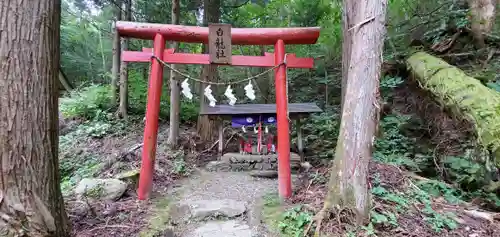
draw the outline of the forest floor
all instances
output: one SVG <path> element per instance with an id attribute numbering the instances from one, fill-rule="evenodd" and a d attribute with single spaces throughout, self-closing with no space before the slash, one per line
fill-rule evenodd
<path id="1" fill-rule="evenodd" d="M 176 150 L 169 149 L 166 143 L 169 126 L 162 121 L 159 131 L 153 190 L 149 201 L 138 201 L 136 193 L 138 172 L 140 163 L 144 124 L 141 119 L 131 119 L 127 122 L 105 119 L 94 121 L 69 121 L 60 138 L 60 168 L 63 179 L 62 187 L 73 228 L 73 236 L 83 237 L 94 236 L 177 236 L 182 237 L 235 235 L 240 236 L 300 236 L 321 208 L 326 194 L 329 174 L 327 159 L 317 157 L 318 152 L 331 152 L 335 144 L 336 133 L 312 121 L 318 132 L 331 136 L 310 140 L 307 145 L 315 151 L 305 159 L 316 166 L 296 179 L 293 197 L 282 203 L 277 196 L 277 179 L 256 179 L 243 172 L 206 172 L 205 165 L 216 158 L 205 148 L 214 146 L 201 143 L 192 127 L 186 126 L 181 129 L 180 149 Z M 464 141 L 469 137 L 467 125 L 457 123 L 427 97 L 412 90 L 412 85 L 392 78 L 395 86 L 390 86 L 392 92 L 391 109 L 383 117 L 380 125 L 383 135 L 377 140 L 373 160 L 370 166 L 370 189 L 372 196 L 372 208 L 370 212 L 370 221 L 364 225 L 355 225 L 352 213 L 344 209 L 330 214 L 323 224 L 322 232 L 329 236 L 456 236 L 476 237 L 489 236 L 500 237 L 500 199 L 493 193 L 473 193 L 463 189 L 451 180 L 453 174 L 462 180 L 478 177 L 471 169 L 474 165 L 464 154 Z M 126 183 L 126 190 L 116 200 L 94 200 L 76 195 L 75 188 L 83 178 L 118 179 Z M 438 160 L 452 155 L 451 163 L 436 164 Z M 427 174 L 424 170 L 433 170 L 436 174 Z M 332 115 L 328 113 L 326 120 L 332 120 Z M 424 116 L 419 110 L 425 108 Z M 329 126 L 336 126 L 330 121 Z"/>
<path id="2" fill-rule="evenodd" d="M 196 140 L 189 128 L 183 129 L 182 150 L 169 150 L 166 146 L 167 125 L 161 124 L 153 192 L 149 201 L 138 201 L 135 192 L 137 184 L 129 179 L 127 191 L 116 201 L 96 201 L 78 198 L 70 191 L 75 184 L 67 184 L 68 180 L 63 183 L 68 211 L 73 225 L 73 236 L 83 237 L 92 236 L 176 236 L 185 237 L 208 236 L 297 236 L 312 219 L 313 214 L 321 208 L 326 191 L 326 182 L 329 170 L 325 167 L 315 168 L 308 173 L 309 181 L 300 183 L 295 179 L 294 197 L 283 204 L 277 197 L 277 179 L 256 179 L 243 172 L 208 172 L 203 167 L 214 157 L 196 152 Z M 469 237 L 490 236 L 500 236 L 499 215 L 482 209 L 479 203 L 448 201 L 454 196 L 446 192 L 451 187 L 435 185 L 444 195 L 432 196 L 422 184 L 433 184 L 432 180 L 414 174 L 398 166 L 373 162 L 370 167 L 370 180 L 374 202 L 371 222 L 365 226 L 352 226 L 352 216 L 347 212 L 334 213 L 324 225 L 324 232 L 335 234 L 330 236 L 465 236 Z M 64 151 L 63 159 L 68 159 L 67 154 L 76 154 L 84 159 L 103 158 L 96 163 L 98 168 L 82 160 L 71 160 L 71 164 L 87 163 L 73 171 L 74 176 L 89 176 L 101 178 L 113 178 L 124 172 L 136 171 L 140 166 L 140 146 L 142 139 L 142 123 L 127 127 L 125 134 L 112 134 L 95 137 L 79 137 L 79 143 Z M 81 172 L 90 167 L 94 167 L 92 172 Z M 75 136 L 70 133 L 63 136 Z"/>
<path id="3" fill-rule="evenodd" d="M 88 127 L 103 127 L 103 125 L 84 124 L 75 122 L 61 138 L 61 164 L 64 179 L 62 186 L 67 206 L 67 210 L 73 226 L 73 236 L 83 237 L 98 236 L 181 236 L 186 237 L 207 236 L 272 236 L 261 222 L 262 202 L 270 194 L 277 193 L 277 179 L 255 178 L 244 172 L 208 172 L 204 167 L 208 161 L 216 159 L 207 152 L 198 152 L 195 133 L 188 128 L 183 128 L 180 150 L 170 150 L 166 145 L 167 124 L 161 124 L 159 131 L 153 191 L 149 200 L 139 201 L 135 192 L 137 187 L 137 172 L 140 167 L 142 132 L 142 123 L 134 120 L 128 125 L 112 124 L 104 133 Z M 82 178 L 119 179 L 127 183 L 127 190 L 115 200 L 99 200 L 76 195 L 74 190 Z"/>

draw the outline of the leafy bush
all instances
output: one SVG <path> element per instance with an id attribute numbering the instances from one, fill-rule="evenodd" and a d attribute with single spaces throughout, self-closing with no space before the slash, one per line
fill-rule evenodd
<path id="1" fill-rule="evenodd" d="M 296 236 L 298 237 L 303 236 L 303 232 L 306 227 L 313 219 L 313 214 L 309 212 L 302 210 L 301 206 L 296 206 L 281 214 L 278 226 L 281 233 L 287 236 Z"/>
<path id="2" fill-rule="evenodd" d="M 103 116 L 109 108 L 110 96 L 108 86 L 98 85 L 92 85 L 84 88 L 71 91 L 67 97 L 60 98 L 60 110 L 64 117 L 71 118 L 77 118 L 92 119 L 99 116 Z"/>
<path id="3" fill-rule="evenodd" d="M 181 122 L 185 123 L 188 122 L 195 122 L 197 119 L 199 112 L 199 104 L 194 102 L 185 101 L 181 101 L 181 105 L 180 118 Z"/>
<path id="4" fill-rule="evenodd" d="M 147 98 L 148 82 L 141 73 L 137 70 L 130 70 L 129 75 L 129 102 L 130 110 L 129 112 L 133 114 L 144 115 L 146 110 L 147 104 Z M 198 105 L 197 101 L 188 101 L 182 100 L 181 105 L 180 118 L 181 122 L 189 122 L 196 121 L 199 112 Z M 160 117 L 164 119 L 168 119 L 170 114 L 170 90 L 166 87 L 162 87 L 162 94 L 160 104 Z"/>
<path id="5" fill-rule="evenodd" d="M 303 127 L 304 133 L 306 135 L 304 139 L 307 147 L 317 154 L 321 158 L 334 158 L 334 152 L 339 131 L 340 119 L 338 114 L 332 109 L 328 109 L 322 113 L 318 115 L 314 115 L 310 117 Z"/>

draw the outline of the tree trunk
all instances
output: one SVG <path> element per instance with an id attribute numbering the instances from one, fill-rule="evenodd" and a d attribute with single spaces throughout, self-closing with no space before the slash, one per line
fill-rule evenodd
<path id="1" fill-rule="evenodd" d="M 123 118 L 127 117 L 129 103 L 128 102 L 128 63 L 123 61 L 119 60 L 121 66 L 120 69 L 120 90 L 119 94 L 120 100 L 118 112 L 118 115 Z M 125 18 L 128 22 L 132 20 L 131 7 L 132 9 L 132 0 L 125 0 L 124 4 L 125 6 Z M 123 38 L 122 41 L 121 50 L 124 51 L 128 50 L 129 42 L 129 38 Z"/>
<path id="2" fill-rule="evenodd" d="M 359 0 L 354 9 L 356 17 L 352 18 L 355 26 L 352 30 L 352 49 L 347 76 L 348 76 L 338 142 L 336 147 L 335 160 L 331 172 L 331 177 L 328 185 L 329 189 L 324 205 L 323 211 L 337 206 L 354 210 L 360 223 L 368 219 L 370 200 L 368 186 L 368 166 L 372 156 L 372 150 L 379 118 L 379 92 L 378 88 L 381 74 L 382 55 L 385 33 L 385 21 L 387 0 Z"/>
<path id="3" fill-rule="evenodd" d="M 169 136 L 167 142 L 171 147 L 176 147 L 178 142 L 179 133 L 180 117 L 180 93 L 179 82 L 177 79 L 177 74 L 171 69 L 170 78 L 170 123 Z M 179 0 L 172 0 L 172 14 L 171 12 L 172 19 L 172 24 L 179 25 L 180 17 L 180 9 Z M 172 42 L 172 46 L 176 51 L 178 48 L 178 42 Z M 175 69 L 178 68 L 176 64 L 172 64 L 171 67 Z"/>
<path id="4" fill-rule="evenodd" d="M 492 31 L 496 16 L 496 10 L 497 0 L 468 0 L 468 2 L 472 19 L 471 20 L 471 28 L 477 48 L 482 48 L 486 47 L 485 43 L 484 34 L 488 34 Z"/>
<path id="5" fill-rule="evenodd" d="M 2 171 L 0 175 L 0 236 L 33 236 L 54 237 L 69 236 L 69 225 L 60 188 L 60 178 L 58 167 L 58 82 L 60 59 L 60 14 L 61 4 L 59 0 L 34 0 L 28 1 L 2 0 L 0 4 L 0 58 L 2 62 L 0 66 L 0 123 L 0 164 Z"/>
<path id="6" fill-rule="evenodd" d="M 341 92 L 341 112 L 342 110 L 345 99 L 345 95 L 347 86 L 348 72 L 349 68 L 349 64 L 352 48 L 352 35 L 349 29 L 355 25 L 354 20 L 356 13 L 354 10 L 356 5 L 356 1 L 348 1 L 344 0 L 343 3 L 342 22 L 343 20 L 342 29 L 343 34 L 342 51 L 342 69 Z"/>
<path id="7" fill-rule="evenodd" d="M 113 57 L 112 68 L 111 85 L 111 89 L 110 93 L 111 101 L 112 106 L 116 106 L 117 102 L 117 83 L 119 79 L 120 75 L 120 64 L 121 54 L 120 47 L 121 49 L 120 41 L 120 37 L 117 30 L 115 29 L 114 33 L 113 44 Z M 116 0 L 115 12 L 115 16 L 116 20 L 115 22 L 121 20 L 122 16 L 121 17 L 122 13 L 121 10 L 119 6 L 121 6 L 121 0 Z"/>
<path id="8" fill-rule="evenodd" d="M 206 26 L 210 23 L 218 23 L 220 16 L 220 8 L 221 0 L 204 0 L 204 26 Z M 216 122 L 208 118 L 208 116 L 199 115 L 197 125 L 197 130 L 200 137 L 203 141 L 208 141 L 213 137 L 213 132 L 216 128 Z M 202 74 L 202 79 L 209 81 L 217 81 L 217 65 L 208 65 L 203 67 Z M 206 100 L 204 96 L 204 90 L 207 85 L 201 85 L 200 92 L 200 111 L 206 106 Z M 208 54 L 208 45 L 204 45 L 203 48 L 204 53 Z M 211 87 L 213 91 L 215 97 L 217 98 L 216 93 L 217 91 L 215 87 Z"/>
<path id="9" fill-rule="evenodd" d="M 61 84 L 68 93 L 70 91 L 74 88 L 68 80 L 66 76 L 63 72 L 62 69 L 59 69 L 58 73 L 58 77 Z"/>
<path id="10" fill-rule="evenodd" d="M 261 76 L 263 78 L 258 78 L 256 79 L 259 84 L 258 87 L 259 85 L 260 90 L 262 103 L 264 103 L 266 104 L 270 102 L 269 99 L 270 89 L 271 85 L 270 79 L 273 77 L 270 77 L 269 73 Z M 265 51 L 266 49 L 264 45 L 260 45 L 262 46 L 259 46 L 260 50 L 260 55 L 263 56 L 265 55 Z M 264 67 L 260 68 L 260 73 L 263 73 L 268 68 L 262 68 Z"/>

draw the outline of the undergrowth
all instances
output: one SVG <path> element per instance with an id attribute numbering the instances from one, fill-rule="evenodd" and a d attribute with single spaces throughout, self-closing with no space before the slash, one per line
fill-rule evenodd
<path id="1" fill-rule="evenodd" d="M 263 211 L 263 215 L 266 222 L 270 224 L 272 231 L 278 232 L 284 236 L 298 237 L 302 236 L 304 229 L 313 219 L 314 213 L 308 212 L 310 211 L 305 211 L 301 205 L 296 205 L 288 209 L 284 210 L 281 206 L 280 200 L 278 195 L 274 194 L 268 194 L 264 196 Z"/>
<path id="2" fill-rule="evenodd" d="M 68 194 L 75 185 L 83 178 L 90 178 L 98 175 L 99 168 L 105 158 L 94 149 L 84 147 L 107 137 L 119 137 L 124 136 L 131 132 L 135 125 L 142 123 L 146 106 L 147 86 L 144 82 L 136 80 L 131 76 L 130 105 L 130 117 L 126 120 L 118 120 L 114 115 L 115 108 L 110 107 L 110 100 L 109 87 L 101 85 L 92 85 L 71 91 L 70 93 L 60 99 L 60 110 L 64 120 L 75 120 L 79 121 L 77 125 L 72 126 L 69 132 L 60 136 L 59 140 L 60 162 L 60 168 L 63 193 Z M 198 105 L 194 102 L 182 102 L 180 117 L 182 123 L 188 123 L 196 121 L 198 114 Z M 188 166 L 183 159 L 177 158 L 174 163 L 173 173 L 179 175 L 184 175 L 189 173 Z M 169 109 L 169 102 L 167 94 L 164 94 L 161 104 L 161 108 L 160 119 L 168 119 Z"/>
<path id="3" fill-rule="evenodd" d="M 491 173 L 482 162 L 484 154 L 474 149 L 474 145 L 467 141 L 463 141 L 463 154 L 452 156 L 436 154 L 433 143 L 422 138 L 421 134 L 415 134 L 411 131 L 420 131 L 425 124 L 415 115 L 407 115 L 393 111 L 381 118 L 380 125 L 381 135 L 375 140 L 373 159 L 378 163 L 397 167 L 403 171 L 403 178 L 406 173 L 414 174 L 417 179 L 409 177 L 404 178 L 407 182 L 397 187 L 388 185 L 378 177 L 378 173 L 372 174 L 372 182 L 373 208 L 370 212 L 370 222 L 363 226 L 354 226 L 346 227 L 346 236 L 376 236 L 386 231 L 401 228 L 401 221 L 405 222 L 409 219 L 422 218 L 428 228 L 438 234 L 447 231 L 452 231 L 458 227 L 455 215 L 450 211 L 445 211 L 435 205 L 436 199 L 443 199 L 444 203 L 456 205 L 463 204 L 479 198 L 490 208 L 495 209 L 499 207 L 500 201 L 496 194 L 483 189 L 484 185 L 491 179 Z M 274 229 L 284 236 L 303 236 L 303 231 L 312 220 L 313 214 L 299 205 L 282 210 L 278 209 L 279 202 L 272 198 L 267 197 L 265 207 L 266 211 Z M 305 139 L 319 151 L 318 156 L 324 159 L 330 159 L 333 155 L 336 139 L 338 135 L 339 117 L 335 111 L 328 111 L 320 115 L 312 117 L 306 128 L 309 134 Z M 386 104 L 390 103 L 394 96 L 393 91 L 405 81 L 401 78 L 395 77 L 386 77 L 381 80 L 380 89 Z M 314 176 L 315 183 L 319 180 L 326 184 L 327 177 L 319 178 Z"/>
<path id="4" fill-rule="evenodd" d="M 75 89 L 60 99 L 60 110 L 64 118 L 69 119 L 82 119 L 95 121 L 113 117 L 113 113 L 117 109 L 110 106 L 110 101 L 109 86 L 103 85 L 91 85 L 86 87 Z M 129 106 L 129 114 L 132 116 L 144 116 L 147 103 L 147 84 L 131 77 L 130 83 Z M 187 101 L 183 100 L 181 103 L 180 120 L 184 123 L 188 123 L 196 121 L 199 109 L 197 101 Z M 169 118 L 170 108 L 170 100 L 168 91 L 164 89 L 160 103 L 160 118 L 165 120 Z"/>

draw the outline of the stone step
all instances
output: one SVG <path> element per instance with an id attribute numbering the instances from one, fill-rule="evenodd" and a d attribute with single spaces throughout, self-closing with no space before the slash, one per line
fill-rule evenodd
<path id="1" fill-rule="evenodd" d="M 186 237 L 252 237 L 252 232 L 250 227 L 246 224 L 236 220 L 229 220 L 227 221 L 210 221 L 203 224 L 190 233 L 188 233 Z"/>
<path id="2" fill-rule="evenodd" d="M 262 155 L 243 154 L 237 153 L 227 153 L 222 156 L 220 160 L 216 161 L 211 161 L 206 165 L 206 169 L 210 171 L 239 171 L 262 170 L 277 170 L 277 160 L 278 156 L 276 154 Z M 295 153 L 290 153 L 290 163 L 292 170 L 300 169 L 300 156 Z"/>
<path id="3" fill-rule="evenodd" d="M 218 200 L 217 199 L 213 200 L 186 201 L 177 204 L 174 211 L 176 217 L 181 217 L 179 218 L 175 218 L 179 221 L 196 220 L 201 221 L 210 218 L 234 218 L 240 216 L 246 212 L 246 203 L 233 200 L 229 199 L 222 199 Z"/>
<path id="4" fill-rule="evenodd" d="M 233 163 L 259 163 L 266 162 L 270 163 L 277 162 L 278 156 L 277 154 L 260 155 L 252 154 L 229 153 L 227 153 L 222 156 L 220 160 L 223 161 Z M 301 160 L 299 155 L 296 153 L 291 152 L 290 155 L 290 159 L 291 163 L 300 163 Z"/>

